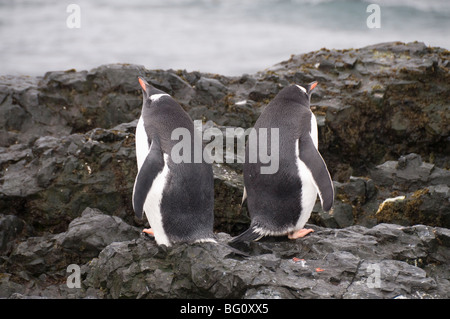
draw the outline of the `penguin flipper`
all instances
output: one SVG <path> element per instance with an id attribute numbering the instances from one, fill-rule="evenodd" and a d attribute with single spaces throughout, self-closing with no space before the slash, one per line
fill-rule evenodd
<path id="1" fill-rule="evenodd" d="M 322 207 L 324 211 L 329 211 L 333 205 L 334 199 L 334 189 L 332 180 L 325 163 L 321 155 L 314 145 L 312 138 L 309 136 L 302 139 L 299 143 L 299 158 L 305 165 L 309 170 L 311 174 L 313 179 L 321 201 Z"/>
<path id="2" fill-rule="evenodd" d="M 138 173 L 136 177 L 133 190 L 133 194 L 132 198 L 133 208 L 137 217 L 141 220 L 143 213 L 143 208 L 147 195 L 150 190 L 154 180 L 158 174 L 158 173 L 162 171 L 164 167 L 164 161 L 163 154 L 157 139 L 154 139 L 151 144 L 149 152 Z"/>

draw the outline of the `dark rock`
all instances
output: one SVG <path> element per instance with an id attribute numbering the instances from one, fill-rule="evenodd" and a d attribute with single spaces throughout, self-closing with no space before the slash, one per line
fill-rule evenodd
<path id="1" fill-rule="evenodd" d="M 437 78 L 447 81 L 449 76 L 448 70 L 440 66 L 448 57 L 443 49 L 426 47 L 423 43 L 387 43 L 354 50 L 317 51 L 312 54 L 296 56 L 269 69 L 280 76 L 287 73 L 301 72 L 314 75 L 318 81 L 318 76 L 324 76 L 323 80 L 319 80 L 318 88 L 323 87 L 318 104 L 325 100 L 333 100 L 333 105 L 320 108 L 326 113 L 325 132 L 332 130 L 333 134 L 323 136 L 321 140 L 324 158 L 341 153 L 335 160 L 342 165 L 342 159 L 354 152 L 358 152 L 357 158 L 377 164 L 393 156 L 397 158 L 400 154 L 418 153 L 429 162 L 431 153 L 435 161 L 441 166 L 448 167 L 448 160 L 442 151 L 449 150 L 444 141 L 448 133 L 448 104 L 444 101 L 449 98 Z M 351 159 L 351 166 L 364 168 L 364 164 L 358 165 Z M 345 69 L 343 61 L 349 61 L 349 67 Z M 429 93 L 432 98 L 425 98 Z"/>
<path id="2" fill-rule="evenodd" d="M 226 125 L 231 127 L 235 127 L 248 128 L 253 126 L 260 114 L 261 110 L 260 108 L 255 107 L 255 103 L 251 100 L 243 100 L 241 101 L 237 101 L 233 104 L 228 105 L 227 112 L 227 120 L 218 122 L 218 123 L 224 123 L 221 125 Z"/>
<path id="3" fill-rule="evenodd" d="M 235 171 L 222 164 L 215 164 L 213 167 L 214 177 L 215 199 L 215 229 L 217 229 L 236 235 L 247 229 L 250 223 L 250 218 L 249 218 L 246 206 L 241 207 L 241 203 L 243 194 L 243 179 L 242 175 L 238 175 Z"/>
<path id="4" fill-rule="evenodd" d="M 264 81 L 260 82 L 257 82 L 253 88 L 251 90 L 248 95 L 248 99 L 258 102 L 265 102 L 263 101 L 269 102 L 271 98 L 272 98 L 280 91 L 280 87 L 272 82 Z M 267 104 L 269 103 L 264 103 Z"/>
<path id="5" fill-rule="evenodd" d="M 337 201 L 330 212 L 324 212 L 322 211 L 318 213 L 322 221 L 322 223 L 325 227 L 336 228 L 342 228 L 354 225 L 353 209 L 351 205 L 338 201 Z"/>
<path id="6" fill-rule="evenodd" d="M 436 185 L 443 184 L 450 185 L 450 172 L 429 163 L 423 162 L 420 155 L 412 153 L 408 155 L 400 157 L 397 161 L 388 161 L 378 166 L 373 170 L 371 172 L 371 177 L 378 186 L 383 187 L 390 187 L 396 190 L 405 191 L 414 191 L 429 185 Z"/>
<path id="7" fill-rule="evenodd" d="M 134 141 L 134 134 L 129 133 L 130 128 L 121 127 L 112 130 L 96 129 L 84 135 L 77 134 L 61 137 L 46 136 L 37 139 L 28 150 L 23 146 L 12 146 L 6 151 L 9 156 L 2 156 L 2 165 L 4 169 L 0 175 L 0 207 L 6 208 L 10 207 L 11 212 L 20 216 L 31 226 L 37 230 L 50 229 L 56 232 L 64 230 L 72 219 L 78 217 L 87 206 L 99 208 L 111 214 L 115 214 L 125 218 L 128 211 L 131 220 L 133 215 L 131 210 L 130 201 L 132 188 L 136 171 Z M 13 205 L 18 202 L 22 204 Z"/>
<path id="8" fill-rule="evenodd" d="M 44 231 L 59 232 L 63 231 L 73 219 L 79 217 L 86 207 L 98 208 L 110 215 L 117 215 L 131 224 L 135 223 L 131 202 L 132 190 L 137 169 L 135 156 L 134 133 L 137 121 L 133 121 L 108 130 L 98 128 L 83 134 L 74 134 L 64 137 L 45 136 L 38 139 L 28 148 L 24 145 L 14 145 L 6 149 L 0 156 L 0 164 L 4 169 L 0 174 L 0 209 L 5 210 L 10 209 L 9 214 L 20 216 L 40 234 Z M 242 164 L 235 163 L 214 165 L 215 181 L 215 201 L 216 229 L 233 233 L 243 230 L 249 222 L 245 207 L 241 212 L 240 206 L 243 189 L 242 176 L 235 171 L 241 172 Z M 217 127 L 223 134 L 228 127 Z M 223 139 L 224 152 L 226 152 L 227 140 Z M 213 127 L 210 125 L 204 125 L 204 128 Z M 231 154 L 235 152 L 233 147 Z"/>
<path id="9" fill-rule="evenodd" d="M 0 146 L 8 146 L 17 142 L 28 141 L 34 134 L 48 131 L 45 126 L 48 124 L 49 118 L 45 120 L 44 124 L 33 121 L 33 114 L 41 114 L 45 113 L 45 107 L 39 105 L 36 93 L 36 90 L 39 79 L 26 76 L 17 76 L 1 75 L 0 80 Z"/>
<path id="10" fill-rule="evenodd" d="M 408 155 L 400 157 L 398 161 L 389 161 L 377 166 L 371 173 L 371 177 L 380 191 L 379 195 L 382 199 L 376 213 L 376 218 L 378 222 L 382 222 L 397 223 L 403 225 L 424 224 L 449 228 L 450 196 L 449 190 L 450 180 L 450 172 L 446 170 L 429 163 L 423 162 L 420 156 L 416 154 L 408 154 Z"/>
<path id="11" fill-rule="evenodd" d="M 41 237 L 31 237 L 17 244 L 9 256 L 10 262 L 19 264 L 21 269 L 25 270 L 34 275 L 65 268 L 68 264 L 78 262 L 76 263 L 85 262 L 98 255 L 101 250 L 114 241 L 121 241 L 128 240 L 139 237 L 140 231 L 137 229 L 125 223 L 118 217 L 106 215 L 99 211 L 91 208 L 86 208 L 81 217 L 75 219 L 70 223 L 67 231 L 56 235 L 45 235 Z"/>
<path id="12" fill-rule="evenodd" d="M 190 245 L 182 244 L 166 249 L 156 246 L 154 241 L 143 239 L 111 244 L 100 253 L 99 257 L 91 262 L 82 287 L 102 290 L 111 298 L 263 298 L 392 298 L 400 296 L 408 298 L 446 298 L 450 292 L 447 279 L 443 277 L 432 277 L 425 269 L 432 264 L 442 270 L 446 265 L 433 255 L 442 250 L 448 255 L 449 247 L 434 235 L 442 229 L 423 226 L 407 227 L 385 224 L 369 229 L 359 225 L 340 230 L 317 228 L 311 236 L 295 241 L 266 239 L 250 245 L 254 255 L 244 259 L 232 257 L 226 247 L 212 243 Z M 221 240 L 228 240 L 229 236 L 219 233 Z"/>
<path id="13" fill-rule="evenodd" d="M 296 56 L 257 74 L 232 77 L 179 70 L 148 70 L 141 66 L 125 64 L 104 65 L 89 71 L 50 71 L 42 77 L 0 75 L 0 297 L 23 298 L 106 298 L 114 297 L 171 298 L 449 298 L 449 287 L 449 170 L 449 55 L 446 49 L 428 47 L 421 42 L 407 43 L 395 42 L 348 50 L 321 50 Z M 334 210 L 325 215 L 317 201 L 310 222 L 330 229 L 310 225 L 317 231 L 304 239 L 295 241 L 270 238 L 247 245 L 251 257 L 244 259 L 234 254 L 225 246 L 212 244 L 177 245 L 168 249 L 137 235 L 145 222 L 136 220 L 132 211 L 131 196 L 136 171 L 134 133 L 143 100 L 136 76 L 143 76 L 156 87 L 172 95 L 195 120 L 203 120 L 203 129 L 214 128 L 223 134 L 228 129 L 252 127 L 264 107 L 283 88 L 292 83 L 304 85 L 315 80 L 320 82 L 310 100 L 318 121 L 320 149 L 335 182 L 336 198 Z M 215 163 L 215 229 L 222 244 L 233 236 L 249 227 L 247 207 L 240 207 L 243 189 L 242 162 Z M 65 284 L 68 264 L 80 265 L 83 288 L 73 290 Z M 223 153 L 241 160 L 235 145 L 228 147 L 224 136 Z M 381 287 L 373 287 L 374 274 L 380 274 Z"/>
<path id="14" fill-rule="evenodd" d="M 41 237 L 31 237 L 26 240 L 19 243 L 15 246 L 8 259 L 8 263 L 16 266 L 11 268 L 7 266 L 7 270 L 16 273 L 20 271 L 26 271 L 26 273 L 37 277 L 42 274 L 56 271 L 68 265 L 65 262 L 64 257 L 60 249 L 55 249 L 56 239 L 54 235 L 46 235 Z"/>
<path id="15" fill-rule="evenodd" d="M 331 62 L 327 60 L 324 60 L 320 62 L 318 68 L 321 70 L 328 70 L 326 71 L 333 69 L 334 69 L 335 66 L 334 63 Z"/>
<path id="16" fill-rule="evenodd" d="M 188 108 L 192 98 L 194 97 L 196 93 L 193 87 L 198 80 L 200 75 L 195 72 L 189 73 L 182 71 L 178 71 L 176 72 L 172 70 L 165 71 L 163 70 L 145 70 L 144 73 L 150 84 L 172 95 L 183 106 Z M 136 87 L 135 80 L 130 83 Z"/>
<path id="17" fill-rule="evenodd" d="M 309 225 L 316 231 L 305 238 L 293 241 L 286 238 L 265 238 L 248 246 L 249 257 L 244 258 L 236 255 L 223 244 L 178 244 L 171 247 L 157 246 L 155 241 L 138 235 L 138 231 L 119 220 L 88 208 L 82 216 L 71 224 L 67 232 L 56 235 L 30 238 L 16 246 L 8 261 L 12 265 L 20 265 L 20 268 L 7 268 L 0 280 L 2 297 L 25 298 L 47 297 L 54 298 L 254 298 L 392 298 L 401 296 L 407 298 L 449 298 L 449 293 L 447 261 L 450 255 L 450 234 L 448 229 L 421 225 L 406 227 L 389 224 L 380 224 L 370 229 L 360 226 L 354 226 L 341 229 L 330 229 Z M 73 263 L 81 265 L 82 288 L 69 288 L 60 282 L 67 278 L 66 267 Z M 220 232 L 217 236 L 221 243 L 225 243 L 232 238 L 227 234 Z M 77 238 L 95 249 L 79 249 L 85 245 L 74 245 Z M 97 258 L 91 259 L 94 251 L 101 251 Z M 93 229 L 100 230 L 100 234 L 93 233 Z M 113 227 L 103 227 L 113 223 Z"/>
<path id="18" fill-rule="evenodd" d="M 405 44 L 401 42 L 388 42 L 371 45 L 366 47 L 366 49 L 388 52 L 392 51 L 396 53 L 402 53 L 407 52 L 411 54 L 420 53 L 427 53 L 428 49 L 428 48 L 423 42 L 419 42 L 415 41 L 417 42 L 413 42 L 406 44 Z"/>
<path id="19" fill-rule="evenodd" d="M 146 70 L 143 66 L 139 65 L 123 64 L 112 64 L 108 65 L 103 65 L 97 68 L 92 69 L 86 76 L 86 80 L 92 84 L 95 90 L 102 92 L 109 92 L 113 91 L 122 93 L 130 92 L 134 93 L 137 88 L 136 84 L 137 76 L 145 74 Z"/>
<path id="20" fill-rule="evenodd" d="M 392 201 L 387 200 L 381 204 L 376 214 L 377 221 L 405 225 L 424 224 L 434 226 L 438 226 L 450 228 L 450 188 L 446 185 L 437 185 L 426 188 L 410 193 L 405 196 L 401 196 Z"/>
<path id="21" fill-rule="evenodd" d="M 10 298 L 15 295 L 18 294 L 23 294 L 25 291 L 25 287 L 22 285 L 16 282 L 11 279 L 12 275 L 7 273 L 0 273 L 0 298 Z"/>
<path id="22" fill-rule="evenodd" d="M 0 214 L 0 253 L 8 253 L 12 247 L 14 240 L 19 237 L 21 233 L 25 231 L 26 226 L 23 220 L 14 215 L 10 215 L 2 216 Z"/>
<path id="23" fill-rule="evenodd" d="M 123 241 L 139 237 L 141 231 L 125 223 L 120 217 L 106 215 L 96 209 L 86 208 L 80 217 L 73 220 L 69 225 L 68 230 L 57 238 L 58 244 L 65 249 L 83 256 L 83 258 L 92 258 L 98 256 L 99 252 L 109 244 L 116 241 Z"/>
<path id="24" fill-rule="evenodd" d="M 207 101 L 203 101 L 208 105 L 211 105 L 213 102 L 221 99 L 225 96 L 227 92 L 227 88 L 218 80 L 204 77 L 202 77 L 197 81 L 196 85 L 196 89 L 204 92 L 207 97 Z"/>
<path id="25" fill-rule="evenodd" d="M 104 65 L 89 71 L 65 71 L 49 72 L 42 78 L 4 76 L 0 77 L 0 127 L 3 133 L 0 137 L 0 146 L 9 146 L 15 143 L 29 143 L 44 135 L 59 136 L 86 132 L 95 128 L 109 129 L 121 123 L 130 122 L 139 116 L 141 105 L 140 89 L 136 79 L 139 75 L 145 76 L 150 83 L 174 96 L 195 119 L 211 120 L 220 125 L 249 127 L 253 124 L 262 108 L 284 87 L 292 83 L 305 84 L 315 80 L 320 82 L 312 97 L 312 106 L 318 105 L 314 113 L 323 116 L 323 123 L 320 127 L 321 151 L 334 174 L 335 165 L 349 164 L 360 174 L 366 172 L 367 168 L 403 154 L 416 153 L 441 167 L 448 167 L 448 124 L 449 119 L 448 98 L 448 55 L 444 49 L 427 47 L 421 42 L 408 43 L 392 42 L 358 49 L 342 50 L 321 50 L 301 55 L 293 55 L 290 59 L 254 75 L 231 77 L 180 70 L 148 70 L 139 65 L 119 64 Z M 243 101 L 252 102 L 238 104 Z"/>
<path id="26" fill-rule="evenodd" d="M 312 213 L 311 222 L 320 226 L 335 228 L 342 228 L 354 225 L 362 225 L 368 227 L 374 226 L 377 222 L 375 215 L 378 209 L 377 190 L 372 180 L 367 178 L 351 176 L 348 182 L 344 183 L 334 182 L 335 190 L 335 204 L 330 212 L 325 212 L 321 210 L 320 200 L 317 201 Z"/>
<path id="27" fill-rule="evenodd" d="M 40 87 L 46 88 L 50 91 L 53 89 L 61 89 L 68 88 L 76 90 L 78 92 L 82 92 L 88 89 L 87 84 L 87 71 L 75 72 L 77 71 L 73 69 L 66 71 L 59 71 L 47 72 L 39 83 Z"/>
<path id="28" fill-rule="evenodd" d="M 27 297 L 65 298 L 93 296 L 90 291 L 78 291 L 69 289 L 65 282 L 68 275 L 66 269 L 71 264 L 82 265 L 98 255 L 101 250 L 115 241 L 124 241 L 139 238 L 140 234 L 139 230 L 127 224 L 118 217 L 105 215 L 99 210 L 87 208 L 80 217 L 73 220 L 66 232 L 54 235 L 49 234 L 39 237 L 31 237 L 16 244 L 2 266 L 0 264 L 0 290 L 8 294 L 0 297 L 10 297 L 13 293 L 26 294 Z M 22 298 L 19 294 L 15 298 Z M 60 285 L 61 280 L 65 283 Z"/>

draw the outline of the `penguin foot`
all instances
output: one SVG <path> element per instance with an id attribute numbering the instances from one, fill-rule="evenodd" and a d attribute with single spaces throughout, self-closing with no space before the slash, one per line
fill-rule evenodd
<path id="1" fill-rule="evenodd" d="M 153 228 L 148 228 L 150 229 L 143 229 L 143 233 L 145 233 L 149 235 L 154 237 L 154 233 L 152 229 Z"/>
<path id="2" fill-rule="evenodd" d="M 295 239 L 304 237 L 308 234 L 315 231 L 312 229 L 304 229 L 306 228 L 293 232 L 289 233 L 288 236 L 289 239 Z"/>

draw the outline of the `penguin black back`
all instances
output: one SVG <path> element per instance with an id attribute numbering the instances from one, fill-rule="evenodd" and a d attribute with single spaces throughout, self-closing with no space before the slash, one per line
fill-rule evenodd
<path id="1" fill-rule="evenodd" d="M 173 148 L 179 141 L 172 139 L 173 132 L 180 129 L 188 133 L 188 141 L 184 141 L 193 148 L 194 144 L 199 141 L 200 137 L 195 131 L 193 123 L 190 117 L 174 99 L 167 94 L 149 85 L 143 78 L 139 78 L 144 97 L 142 110 L 136 131 L 136 153 L 138 161 L 138 171 L 133 192 L 133 203 L 135 211 L 139 218 L 143 210 L 149 222 L 156 240 L 160 244 L 170 245 L 177 242 L 214 241 L 213 236 L 214 183 L 213 179 L 212 166 L 204 161 L 195 162 L 193 155 L 187 160 L 182 162 L 174 162 L 172 152 Z"/>
<path id="2" fill-rule="evenodd" d="M 250 228 L 238 237 L 234 238 L 232 242 L 254 240 L 266 235 L 290 235 L 302 229 L 309 217 L 318 192 L 325 208 L 330 210 L 334 196 L 332 182 L 325 164 L 317 148 L 317 126 L 315 117 L 310 108 L 310 94 L 318 82 L 314 82 L 305 87 L 294 85 L 289 86 L 281 90 L 277 95 L 266 107 L 256 122 L 254 128 L 259 139 L 262 128 L 267 130 L 267 143 L 272 150 L 271 135 L 278 129 L 278 144 L 279 166 L 277 171 L 270 174 L 261 173 L 265 164 L 260 161 L 254 162 L 249 162 L 250 153 L 249 143 L 246 147 L 246 160 L 243 167 L 244 181 L 247 198 L 247 204 L 251 220 Z"/>

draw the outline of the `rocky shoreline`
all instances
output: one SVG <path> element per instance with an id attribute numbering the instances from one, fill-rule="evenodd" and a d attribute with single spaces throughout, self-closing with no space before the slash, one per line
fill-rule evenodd
<path id="1" fill-rule="evenodd" d="M 427 47 L 422 43 L 397 43 L 380 44 L 359 49 L 316 51 L 291 58 L 257 74 L 232 77 L 179 70 L 147 70 L 142 66 L 122 64 L 105 65 L 89 71 L 50 71 L 42 77 L 0 75 L 0 298 L 399 298 L 450 298 L 450 103 L 450 51 Z M 136 172 L 134 134 L 142 102 L 137 79 L 138 74 L 176 98 L 194 120 L 202 120 L 205 127 L 215 127 L 221 130 L 231 127 L 251 128 L 264 107 L 280 89 L 291 83 L 319 82 L 311 101 L 319 126 L 319 148 L 330 169 L 336 191 L 336 201 L 333 213 L 324 213 L 317 204 L 309 222 L 316 232 L 301 240 L 269 238 L 242 248 L 252 255 L 246 259 L 235 255 L 223 245 L 205 244 L 157 247 L 154 241 L 141 235 L 140 230 L 146 224 L 134 218 L 130 198 Z M 243 186 L 241 163 L 214 164 L 215 188 L 215 230 L 221 243 L 246 229 L 249 221 L 246 209 L 240 209 Z M 72 264 L 80 266 L 81 288 L 69 288 L 67 267 Z"/>

